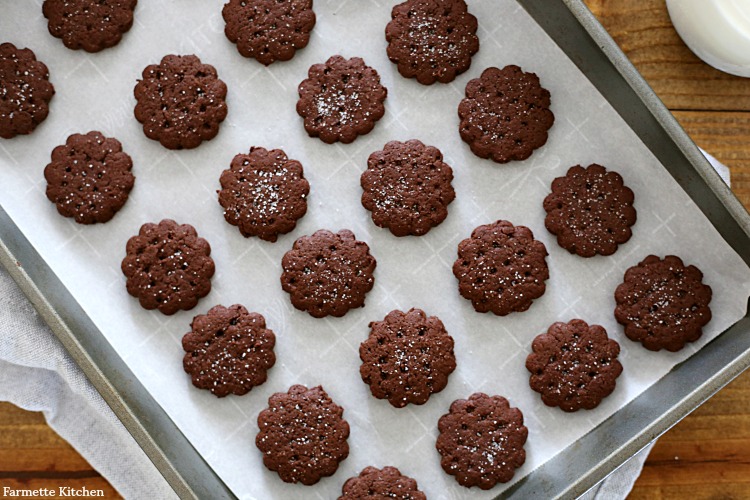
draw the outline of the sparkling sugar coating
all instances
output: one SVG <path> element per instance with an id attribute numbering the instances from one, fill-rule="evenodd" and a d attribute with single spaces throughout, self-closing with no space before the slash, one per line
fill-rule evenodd
<path id="1" fill-rule="evenodd" d="M 40 61 L 36 60 L 35 54 L 29 48 L 19 49 L 11 43 L 1 43 L 0 48 L 0 137 L 10 139 L 18 135 L 29 134 L 47 117 L 49 110 L 48 105 L 55 92 L 53 85 L 49 81 L 49 73 L 46 65 Z"/>
<path id="2" fill-rule="evenodd" d="M 536 74 L 523 72 L 519 66 L 510 65 L 500 69 L 493 67 L 484 70 L 480 77 L 469 81 L 465 90 L 465 98 L 459 103 L 458 112 L 460 120 L 459 130 L 461 137 L 470 147 L 473 153 L 482 158 L 489 158 L 498 163 L 523 160 L 529 157 L 533 151 L 546 143 L 549 130 L 554 122 L 554 116 L 550 109 L 550 93 L 542 87 Z"/>
<path id="3" fill-rule="evenodd" d="M 267 66 L 276 61 L 290 60 L 294 55 L 296 50 L 304 48 L 309 42 L 310 34 L 316 22 L 316 16 L 312 9 L 314 0 L 230 0 L 223 6 L 222 15 L 225 21 L 225 34 L 230 41 L 236 44 L 238 50 L 243 57 L 253 58 Z"/>
<path id="4" fill-rule="evenodd" d="M 460 399 L 453 402 L 448 413 L 442 416 L 438 422 L 439 435 L 436 442 L 436 447 L 441 456 L 441 466 L 447 474 L 455 476 L 459 484 L 468 487 L 477 486 L 484 490 L 492 488 L 499 482 L 505 483 L 511 480 L 516 469 L 523 465 L 526 457 L 524 447 L 529 432 L 523 424 L 523 414 L 519 409 L 511 407 L 503 396 L 489 396 L 483 393 L 473 393 L 468 400 Z"/>
<path id="5" fill-rule="evenodd" d="M 380 227 L 387 227 L 395 236 L 418 235 L 426 234 L 431 228 L 440 224 L 448 215 L 447 207 L 455 198 L 455 192 L 452 186 L 453 171 L 443 160 L 442 154 L 436 147 L 426 146 L 419 140 L 410 140 L 406 142 L 392 141 L 386 144 L 383 150 L 374 152 L 369 156 L 366 171 L 362 173 L 360 181 L 363 191 L 361 199 L 363 207 L 372 212 L 373 222 Z"/>
<path id="6" fill-rule="evenodd" d="M 622 177 L 617 173 L 597 164 L 591 164 L 585 169 L 579 165 L 570 168 L 565 176 L 556 178 L 552 184 L 552 191 L 545 199 L 543 205 L 546 212 L 545 225 L 550 232 L 556 235 L 559 246 L 583 257 L 591 257 L 597 254 L 610 255 L 617 251 L 618 245 L 628 241 L 632 235 L 631 228 L 636 222 L 636 211 L 633 206 L 634 192 L 624 185 Z"/>
<path id="7" fill-rule="evenodd" d="M 369 466 L 361 471 L 359 475 L 348 479 L 342 487 L 342 493 L 337 500 L 377 500 L 386 499 L 409 500 L 426 500 L 426 496 L 418 487 L 417 481 L 410 477 L 402 475 L 398 468 L 387 466 L 380 469 Z"/>
<path id="8" fill-rule="evenodd" d="M 226 84 L 220 80 L 214 67 L 203 63 L 194 55 L 179 56 L 175 55 L 167 55 L 162 58 L 160 64 L 146 66 L 133 92 L 137 101 L 134 112 L 136 119 L 142 124 L 145 135 L 150 139 L 157 140 L 168 149 L 188 149 L 198 147 L 202 141 L 214 138 L 218 133 L 220 123 L 226 118 L 227 112 L 226 98 L 227 92 Z"/>
<path id="9" fill-rule="evenodd" d="M 663 349 L 674 352 L 683 348 L 687 342 L 693 342 L 702 336 L 702 327 L 708 323 L 712 316 L 709 306 L 712 296 L 712 289 L 702 282 L 703 275 L 699 269 L 692 265 L 686 267 L 679 257 L 670 255 L 662 259 L 654 255 L 649 255 L 642 262 L 626 271 L 623 282 L 616 288 L 615 297 L 617 305 L 615 309 L 615 317 L 619 323 L 625 326 L 625 333 L 628 338 L 642 343 L 646 349 L 657 351 Z"/>
<path id="10" fill-rule="evenodd" d="M 459 291 L 463 297 L 471 300 L 476 311 L 484 313 L 490 311 L 500 316 L 527 310 L 535 299 L 541 297 L 546 290 L 545 281 L 550 277 L 546 261 L 547 252 L 543 243 L 534 239 L 532 231 L 524 226 L 515 226 L 507 221 L 500 220 L 494 223 L 477 227 L 472 233 L 471 237 L 458 244 L 458 257 L 453 266 L 453 272 L 459 282 Z"/>
<path id="11" fill-rule="evenodd" d="M 617 377 L 622 373 L 622 364 L 617 360 L 620 350 L 619 344 L 614 340 L 608 338 L 606 330 L 598 325 L 589 325 L 582 320 L 574 319 L 567 323 L 557 322 L 550 326 L 547 332 L 536 337 L 532 343 L 532 353 L 526 358 L 526 367 L 530 374 L 530 387 L 541 395 L 543 402 L 549 406 L 558 406 L 566 412 L 573 412 L 582 408 L 593 409 L 606 397 L 614 391 Z"/>
<path id="12" fill-rule="evenodd" d="M 476 35 L 478 25 L 476 17 L 468 12 L 465 0 L 409 0 L 393 7 L 391 15 L 392 19 L 386 27 L 385 34 L 388 43 L 387 52 L 390 60 L 397 64 L 399 73 L 406 78 L 415 78 L 420 84 L 429 85 L 436 82 L 449 83 L 470 67 L 472 57 L 479 49 L 479 40 Z"/>
<path id="13" fill-rule="evenodd" d="M 380 77 L 374 69 L 366 65 L 363 59 L 357 57 L 346 59 L 339 55 L 334 55 L 323 64 L 316 64 L 310 67 L 307 79 L 301 82 L 298 88 L 299 98 L 296 107 L 297 112 L 304 120 L 304 126 L 310 137 L 318 137 L 324 142 L 329 144 L 334 142 L 351 143 L 357 136 L 369 133 L 385 112 L 384 102 L 387 96 L 387 89 L 380 84 Z"/>
<path id="14" fill-rule="evenodd" d="M 131 157 L 122 150 L 121 144 L 117 139 L 104 137 L 99 131 L 93 131 L 86 134 L 73 134 L 67 138 L 66 144 L 56 147 L 51 153 L 51 161 L 44 170 L 44 175 L 47 182 L 46 195 L 56 206 L 59 213 L 66 217 L 72 217 L 77 222 L 83 224 L 103 223 L 109 221 L 124 205 L 134 184 L 135 178 L 131 171 L 133 166 Z"/>
<path id="15" fill-rule="evenodd" d="M 413 308 L 406 313 L 396 310 L 392 311 L 381 321 L 369 323 L 370 335 L 360 346 L 359 351 L 361 360 L 360 373 L 363 381 L 368 384 L 374 397 L 381 399 L 387 399 L 392 406 L 400 408 L 410 403 L 420 405 L 426 403 L 432 394 L 442 391 L 447 385 L 449 376 L 456 368 L 453 338 L 449 335 L 440 319 L 434 316 L 427 316 L 422 310 Z"/>
<path id="16" fill-rule="evenodd" d="M 122 260 L 121 268 L 127 280 L 126 284 L 128 293 L 139 299 L 140 305 L 146 309 L 157 309 L 164 314 L 171 315 L 180 310 L 189 310 L 197 305 L 198 300 L 208 294 L 211 289 L 211 278 L 215 271 L 215 265 L 210 256 L 211 250 L 209 243 L 205 239 L 198 237 L 196 230 L 188 224 L 181 225 L 170 219 L 165 219 L 157 224 L 151 223 L 144 224 L 137 235 L 130 238 L 126 246 L 126 257 Z"/>
<path id="17" fill-rule="evenodd" d="M 349 451 L 347 440 L 350 430 L 349 425 L 343 417 L 343 408 L 337 405 L 320 386 L 309 389 L 301 385 L 293 385 L 286 394 L 282 392 L 273 394 L 268 401 L 268 408 L 260 412 L 257 419 L 259 430 L 255 440 L 256 445 L 263 455 L 263 463 L 269 469 L 278 473 L 279 477 L 285 482 L 309 485 L 316 484 L 322 477 L 334 475 L 340 462 L 347 458 Z"/>
<path id="18" fill-rule="evenodd" d="M 304 176 L 302 164 L 295 160 L 290 160 L 282 150 L 275 149 L 269 151 L 263 148 L 251 147 L 249 154 L 238 154 L 234 158 L 229 169 L 223 171 L 220 177 L 221 189 L 218 193 L 219 204 L 224 208 L 224 216 L 227 222 L 238 227 L 243 237 L 256 236 L 264 240 L 273 242 L 277 240 L 278 235 L 288 233 L 294 229 L 298 220 L 307 213 L 307 196 L 309 192 L 309 184 Z"/>
<path id="19" fill-rule="evenodd" d="M 335 234 L 327 230 L 319 230 L 312 235 L 298 238 L 295 242 L 292 249 L 285 254 L 282 260 L 282 269 L 281 282 L 283 290 L 289 293 L 291 301 L 295 308 L 306 311 L 312 316 L 318 318 L 330 315 L 340 317 L 351 309 L 363 306 L 366 294 L 373 288 L 376 260 L 370 255 L 368 246 L 365 242 L 356 240 L 355 235 L 350 231 L 344 229 Z"/>
<path id="20" fill-rule="evenodd" d="M 229 307 L 218 305 L 212 308 L 204 315 L 195 316 L 191 324 L 191 331 L 182 337 L 182 346 L 186 353 L 183 359 L 183 369 L 189 374 L 195 387 L 208 390 L 218 397 L 223 397 L 229 394 L 244 395 L 254 387 L 263 384 L 267 378 L 267 372 L 275 363 L 275 334 L 266 325 L 264 317 L 257 313 L 250 313 L 244 306 L 236 304 Z"/>
<path id="21" fill-rule="evenodd" d="M 131 29 L 133 22 L 133 13 L 138 0 L 44 0 L 42 10 L 44 17 L 48 19 L 48 30 L 51 35 L 62 40 L 63 44 L 70 49 L 76 50 L 81 49 L 93 53 L 117 45 L 124 34 Z"/>

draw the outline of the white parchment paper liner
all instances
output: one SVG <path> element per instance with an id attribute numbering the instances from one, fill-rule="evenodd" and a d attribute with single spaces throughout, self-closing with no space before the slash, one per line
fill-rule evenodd
<path id="1" fill-rule="evenodd" d="M 503 486 L 485 492 L 463 488 L 441 470 L 434 445 L 437 420 L 454 400 L 478 391 L 503 395 L 524 412 L 529 432 L 526 463 L 513 478 L 518 480 L 596 426 L 745 314 L 750 272 L 661 165 L 580 72 L 513 0 L 475 0 L 468 3 L 480 22 L 480 49 L 469 70 L 450 85 L 423 86 L 401 77 L 386 55 L 383 32 L 394 3 L 381 0 L 335 0 L 315 2 L 318 20 L 309 46 L 288 62 L 266 67 L 241 57 L 223 35 L 222 0 L 167 0 L 138 3 L 135 25 L 118 46 L 98 54 L 71 51 L 49 35 L 37 2 L 4 2 L 0 19 L 0 38 L 31 49 L 48 65 L 56 91 L 48 119 L 30 136 L 0 141 L 0 202 L 142 382 L 230 488 L 241 498 L 335 498 L 344 480 L 368 465 L 393 465 L 417 479 L 430 498 L 493 497 Z M 613 293 L 625 270 L 650 254 L 675 254 L 700 267 L 713 291 L 712 318 L 701 339 L 678 353 L 650 352 L 625 338 L 613 315 Z M 458 365 L 446 389 L 421 406 L 398 409 L 372 397 L 359 376 L 358 344 L 368 335 L 367 324 L 395 309 L 415 306 L 440 317 L 455 339 Z M 466 83 L 487 67 L 514 64 L 538 74 L 551 93 L 556 120 L 547 143 L 527 160 L 502 166 L 475 157 L 458 136 L 456 109 Z M 322 386 L 342 407 L 351 426 L 350 455 L 335 475 L 312 487 L 285 484 L 263 467 L 255 442 L 257 415 L 273 392 L 284 391 L 293 383 Z M 389 141 L 413 138 L 438 147 L 454 170 L 457 196 L 447 220 L 424 237 L 397 238 L 374 226 L 360 203 L 359 177 L 369 154 Z M 191 151 L 170 152 L 145 137 L 133 116 L 133 88 L 143 68 L 169 53 L 194 54 L 214 66 L 229 88 L 229 114 L 217 138 Z M 450 269 L 460 240 L 469 236 L 474 227 L 502 218 L 531 228 L 549 249 L 547 293 L 526 312 L 505 317 L 477 314 L 459 294 Z M 240 303 L 263 314 L 277 334 L 277 362 L 266 383 L 245 396 L 220 399 L 192 387 L 182 368 L 181 340 L 193 316 L 219 304 Z M 602 325 L 621 343 L 624 372 L 614 393 L 595 410 L 569 414 L 545 406 L 529 386 L 524 364 L 532 339 L 555 321 L 574 318 Z M 169 317 L 142 309 L 126 292 L 120 268 L 126 241 L 144 223 L 164 218 L 192 224 L 211 244 L 217 269 L 212 292 L 194 310 Z M 595 162 L 620 172 L 635 193 L 638 216 L 633 238 L 612 256 L 583 259 L 561 249 L 544 227 L 542 201 L 552 180 L 573 165 Z M 377 259 L 376 284 L 364 307 L 338 319 L 316 319 L 293 309 L 279 283 L 281 257 L 297 237 L 321 228 L 353 230 Z M 219 175 L 234 155 L 255 146 L 283 148 L 290 157 L 301 161 L 311 185 L 308 213 L 295 230 L 274 244 L 246 238 L 224 221 L 216 195 Z M 91 130 L 118 137 L 135 162 L 136 185 L 125 208 L 108 224 L 85 227 L 60 217 L 45 197 L 43 171 L 52 149 L 73 133 Z M 297 84 L 306 77 L 308 67 L 335 54 L 361 57 L 378 71 L 389 92 L 385 115 L 372 132 L 349 145 L 328 145 L 307 136 L 295 111 Z"/>

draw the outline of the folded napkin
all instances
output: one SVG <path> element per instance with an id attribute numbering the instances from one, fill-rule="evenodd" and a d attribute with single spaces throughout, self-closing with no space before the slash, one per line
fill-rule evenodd
<path id="1" fill-rule="evenodd" d="M 7 401 L 29 411 L 41 411 L 50 427 L 66 440 L 126 499 L 168 499 L 177 497 L 160 474 L 39 316 L 4 268 L 0 268 L 0 336 L 4 339 L 0 344 L 0 401 Z M 637 454 L 584 496 L 588 500 L 612 500 L 625 498 L 639 474 L 652 444 Z M 725 181 L 729 185 L 729 169 L 704 152 L 709 161 Z"/>

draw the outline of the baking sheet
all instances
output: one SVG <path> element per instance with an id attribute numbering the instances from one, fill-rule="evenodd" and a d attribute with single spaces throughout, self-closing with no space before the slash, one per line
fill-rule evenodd
<path id="1" fill-rule="evenodd" d="M 452 84 L 426 87 L 402 78 L 386 57 L 382 32 L 394 2 L 358 1 L 316 2 L 317 23 L 310 45 L 289 62 L 265 67 L 241 57 L 224 36 L 220 2 L 195 1 L 140 3 L 135 26 L 118 47 L 94 55 L 69 51 L 49 35 L 38 4 L 23 2 L 2 4 L 1 39 L 32 48 L 48 66 L 57 91 L 48 120 L 30 136 L 0 142 L 0 202 L 147 388 L 239 498 L 307 496 L 334 497 L 345 479 L 368 465 L 394 465 L 417 479 L 430 498 L 497 495 L 502 487 L 485 492 L 466 490 L 442 472 L 434 445 L 436 422 L 452 401 L 478 390 L 503 395 L 524 411 L 529 429 L 527 460 L 514 479 L 521 478 L 617 410 L 745 313 L 750 272 L 652 155 L 566 57 L 513 0 L 469 2 L 471 11 L 480 19 L 480 48 L 469 71 Z M 701 340 L 677 354 L 648 352 L 626 339 L 613 317 L 613 293 L 625 269 L 649 254 L 677 254 L 702 269 L 714 291 L 713 318 Z M 457 367 L 446 389 L 423 406 L 394 409 L 387 402 L 374 399 L 358 376 L 358 345 L 368 335 L 367 322 L 381 319 L 389 310 L 416 306 L 440 317 L 456 340 Z M 513 63 L 538 74 L 551 93 L 556 121 L 547 144 L 526 161 L 502 166 L 475 157 L 458 137 L 456 109 L 466 83 L 485 68 Z M 254 442 L 257 415 L 272 392 L 286 390 L 292 383 L 321 384 L 342 407 L 351 426 L 350 454 L 335 476 L 311 488 L 285 484 L 264 468 Z M 457 196 L 447 220 L 424 237 L 398 239 L 373 225 L 360 203 L 359 179 L 368 155 L 388 141 L 413 138 L 439 147 L 454 170 Z M 132 89 L 142 69 L 168 53 L 194 53 L 215 67 L 229 88 L 229 114 L 218 137 L 193 151 L 170 152 L 146 138 L 132 115 Z M 450 268 L 458 244 L 474 227 L 501 218 L 529 226 L 550 250 L 548 292 L 526 312 L 503 318 L 475 313 L 470 303 L 459 296 Z M 194 310 L 169 317 L 142 309 L 127 295 L 119 268 L 126 240 L 145 222 L 167 217 L 194 225 L 212 244 L 217 269 L 213 291 Z M 524 362 L 531 340 L 553 322 L 575 317 L 603 325 L 621 344 L 624 369 L 616 391 L 597 410 L 570 415 L 544 405 L 529 387 Z M 265 384 L 243 397 L 217 398 L 192 387 L 182 370 L 180 341 L 193 316 L 217 304 L 241 303 L 263 314 L 277 334 L 277 363 Z M 559 248 L 544 228 L 542 202 L 551 181 L 573 165 L 594 162 L 618 170 L 635 193 L 639 219 L 632 240 L 610 257 L 582 259 Z M 368 295 L 366 307 L 339 319 L 316 320 L 292 308 L 278 281 L 281 257 L 296 237 L 319 229 L 350 229 L 367 242 L 378 261 L 375 289 Z M 304 164 L 311 187 L 309 211 L 296 230 L 273 244 L 241 237 L 236 228 L 225 223 L 215 196 L 219 175 L 235 155 L 252 146 L 279 147 Z M 133 159 L 137 182 L 128 204 L 109 224 L 85 228 L 59 216 L 44 195 L 43 169 L 53 148 L 73 133 L 96 129 L 119 138 Z M 306 135 L 294 110 L 297 84 L 306 77 L 307 67 L 336 53 L 361 57 L 378 70 L 389 92 L 385 116 L 372 133 L 348 145 L 327 145 Z M 21 30 L 18 18 L 29 22 Z"/>

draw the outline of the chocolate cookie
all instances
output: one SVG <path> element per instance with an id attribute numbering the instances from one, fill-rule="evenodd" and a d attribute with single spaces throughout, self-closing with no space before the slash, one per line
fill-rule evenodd
<path id="1" fill-rule="evenodd" d="M 320 386 L 310 389 L 301 385 L 294 385 L 285 393 L 275 393 L 269 399 L 269 407 L 260 412 L 257 420 L 260 430 L 256 438 L 256 445 L 263 454 L 263 463 L 269 469 L 277 472 L 283 481 L 291 483 L 300 482 L 305 485 L 316 484 L 322 477 L 334 475 L 340 462 L 347 458 L 349 451 L 347 440 L 350 431 L 348 423 L 343 418 L 343 408 L 337 405 Z"/>
<path id="2" fill-rule="evenodd" d="M 618 245 L 628 241 L 632 234 L 630 227 L 636 223 L 636 211 L 633 206 L 634 194 L 628 187 L 624 186 L 622 177 L 617 173 L 597 164 L 593 164 L 584 169 L 579 165 L 570 168 L 565 176 L 556 178 L 552 184 L 552 192 L 545 198 L 543 206 L 546 212 L 545 225 L 549 231 L 557 236 L 558 244 L 563 248 L 584 257 L 591 257 L 597 254 L 610 255 L 617 251 Z"/>
<path id="3" fill-rule="evenodd" d="M 244 0 L 230 0 L 223 7 L 222 14 L 225 21 L 225 34 L 230 41 L 236 44 L 241 56 L 252 58 L 267 66 L 277 60 L 284 61 L 291 59 L 297 49 L 301 49 L 308 45 L 310 34 L 317 20 L 312 8 L 313 0 L 256 0 L 251 2 Z"/>
<path id="4" fill-rule="evenodd" d="M 404 475 L 395 467 L 387 466 L 380 470 L 368 465 L 358 476 L 349 478 L 342 487 L 342 494 L 337 500 L 376 500 L 386 498 L 391 498 L 403 500 L 426 500 L 426 496 L 418 487 L 416 480 Z"/>
<path id="5" fill-rule="evenodd" d="M 64 45 L 70 49 L 81 49 L 93 53 L 117 45 L 124 34 L 133 26 L 133 13 L 138 0 L 44 0 L 42 7 L 44 17 L 48 19 L 48 30 L 51 35 L 62 40 Z"/>
<path id="6" fill-rule="evenodd" d="M 452 185 L 453 173 L 451 167 L 444 163 L 442 154 L 437 148 L 425 145 L 416 139 L 405 142 L 391 141 L 385 145 L 384 149 L 371 154 L 368 159 L 367 170 L 361 175 L 362 197 L 362 205 L 372 213 L 373 222 L 378 226 L 388 228 L 395 236 L 418 235 L 426 234 L 431 228 L 440 224 L 447 216 L 447 206 L 456 198 Z"/>
<path id="7" fill-rule="evenodd" d="M 264 240 L 273 242 L 277 240 L 278 235 L 287 233 L 295 228 L 297 220 L 306 214 L 307 208 L 306 198 L 309 193 L 309 182 L 304 178 L 302 165 L 298 161 L 288 159 L 284 151 L 276 149 L 269 151 L 263 148 L 251 147 L 249 154 L 238 154 L 234 158 L 229 169 L 223 171 L 220 178 L 222 188 L 218 193 L 219 202 L 224 209 L 224 216 L 227 222 L 238 227 L 243 237 L 256 236 Z"/>
<path id="8" fill-rule="evenodd" d="M 511 480 L 516 469 L 523 465 L 525 458 L 524 445 L 527 439 L 528 431 L 523 424 L 523 414 L 519 409 L 511 407 L 506 398 L 499 396 L 489 396 L 483 393 L 475 393 L 470 396 L 468 400 L 460 399 L 453 402 L 448 413 L 440 418 L 438 424 L 439 435 L 436 444 L 437 449 L 441 456 L 441 465 L 445 472 L 456 477 L 459 484 L 467 487 L 478 486 L 484 490 L 492 488 L 499 482 L 505 483 Z"/>
<path id="9" fill-rule="evenodd" d="M 21 134 L 30 134 L 47 116 L 49 111 L 48 104 L 55 93 L 53 85 L 49 81 L 49 74 L 46 65 L 36 59 L 34 52 L 27 48 L 21 49 L 10 43 L 1 43 L 0 48 L 0 137 L 9 139 Z"/>
<path id="10" fill-rule="evenodd" d="M 465 298 L 471 300 L 475 310 L 481 312 L 491 311 L 497 315 L 504 316 L 512 312 L 519 312 L 527 310 L 535 299 L 541 297 L 545 291 L 545 281 L 550 277 L 546 261 L 547 252 L 543 243 L 534 239 L 532 231 L 524 226 L 515 226 L 507 221 L 501 220 L 494 223 L 477 227 L 472 233 L 471 237 L 462 241 L 458 247 L 458 257 L 453 266 L 453 272 L 459 282 L 459 292 Z"/>
<path id="11" fill-rule="evenodd" d="M 129 294 L 139 299 L 141 306 L 148 310 L 157 309 L 164 314 L 171 315 L 180 310 L 191 310 L 202 297 L 206 296 L 211 290 L 211 278 L 215 271 L 214 263 L 210 256 L 211 250 L 209 243 L 205 239 L 198 237 L 196 230 L 189 224 L 179 225 L 173 220 L 165 219 L 157 224 L 147 223 L 140 228 L 139 234 L 128 239 L 125 256 L 120 267 L 127 279 L 127 290 Z"/>
<path id="12" fill-rule="evenodd" d="M 418 82 L 427 85 L 437 82 L 449 83 L 470 67 L 472 57 L 479 49 L 479 41 L 476 35 L 478 25 L 476 17 L 467 12 L 467 6 L 465 0 L 409 0 L 392 8 L 392 21 L 386 26 L 385 35 L 388 43 L 387 52 L 390 60 L 397 64 L 399 73 L 406 78 L 416 78 Z"/>
<path id="13" fill-rule="evenodd" d="M 134 90 L 136 100 L 135 117 L 142 124 L 145 135 L 150 139 L 157 140 L 168 149 L 188 149 L 197 147 L 202 141 L 214 138 L 218 133 L 220 124 L 227 116 L 227 106 L 225 101 L 227 90 L 225 83 L 219 79 L 213 66 L 201 63 L 200 59 L 194 55 L 181 56 L 167 55 L 162 58 L 160 64 L 146 66 Z"/>
<path id="14" fill-rule="evenodd" d="M 47 182 L 46 194 L 48 199 L 56 204 L 58 212 L 65 217 L 73 217 L 76 222 L 83 224 L 103 223 L 109 221 L 125 203 L 136 179 L 131 172 L 132 166 L 131 156 L 122 151 L 121 143 L 117 139 L 104 137 L 99 131 L 93 131 L 86 134 L 74 134 L 68 137 L 66 144 L 56 147 L 51 153 L 51 161 L 44 170 L 44 175 Z"/>
<path id="15" fill-rule="evenodd" d="M 267 378 L 267 371 L 274 365 L 276 360 L 274 352 L 275 338 L 274 332 L 266 328 L 265 318 L 259 313 L 249 313 L 244 306 L 235 304 L 228 308 L 218 305 L 212 308 L 204 315 L 195 316 L 191 324 L 191 331 L 183 336 L 182 345 L 186 353 L 183 359 L 183 369 L 190 375 L 194 386 L 201 389 L 207 389 L 220 398 L 229 394 L 244 395 L 254 387 L 263 384 Z"/>
<path id="16" fill-rule="evenodd" d="M 519 66 L 509 65 L 502 69 L 493 67 L 486 69 L 478 79 L 471 80 L 466 86 L 465 95 L 458 108 L 460 123 L 459 129 L 461 137 L 470 147 L 473 153 L 482 158 L 489 158 L 498 163 L 506 163 L 513 160 L 523 160 L 529 157 L 533 151 L 546 143 L 549 130 L 554 122 L 554 116 L 550 109 L 550 93 L 542 87 L 536 74 L 523 72 Z"/>
<path id="17" fill-rule="evenodd" d="M 526 367 L 530 374 L 530 387 L 541 395 L 543 402 L 549 406 L 558 406 L 566 412 L 573 412 L 582 408 L 593 409 L 606 397 L 614 391 L 617 379 L 622 371 L 622 366 L 617 359 L 620 349 L 619 344 L 614 340 L 608 338 L 606 330 L 598 325 L 589 325 L 582 320 L 574 319 L 567 323 L 557 322 L 550 326 L 547 332 L 536 337 L 532 344 L 532 353 L 526 358 Z"/>
<path id="18" fill-rule="evenodd" d="M 703 273 L 694 265 L 686 266 L 680 258 L 672 255 L 666 256 L 663 260 L 651 254 L 640 263 L 628 269 L 625 274 L 623 283 L 618 286 L 615 292 L 616 307 L 615 316 L 618 322 L 625 326 L 625 333 L 628 338 L 642 343 L 646 349 L 656 351 L 663 349 L 674 352 L 683 348 L 686 343 L 696 341 L 702 334 L 702 327 L 708 323 L 712 316 L 709 306 L 712 296 L 712 288 L 702 283 Z"/>
<path id="19" fill-rule="evenodd" d="M 335 233 L 325 230 L 319 230 L 312 235 L 298 238 L 291 249 L 283 257 L 281 282 L 283 290 L 290 294 L 291 301 L 295 308 L 308 312 L 313 317 L 319 318 L 329 315 L 340 317 L 351 309 L 363 306 L 366 294 L 373 288 L 374 282 L 373 272 L 376 266 L 376 260 L 370 255 L 368 244 L 357 240 L 351 231 L 343 230 Z"/>
<path id="20" fill-rule="evenodd" d="M 400 408 L 410 403 L 420 405 L 426 403 L 432 393 L 440 392 L 447 385 L 448 377 L 456 368 L 453 339 L 447 332 L 442 322 L 435 316 L 427 317 L 423 310 L 412 308 L 406 313 L 396 310 L 390 312 L 383 321 L 370 323 L 371 332 L 368 339 L 360 345 L 359 351 L 362 362 L 360 373 L 364 382 L 369 385 L 373 396 L 380 399 L 387 399 L 392 406 Z"/>
<path id="21" fill-rule="evenodd" d="M 324 142 L 329 144 L 334 142 L 351 143 L 357 136 L 369 133 L 385 112 L 384 103 L 388 90 L 380 84 L 380 77 L 374 69 L 366 65 L 360 57 L 346 59 L 339 55 L 334 55 L 323 64 L 316 64 L 310 67 L 307 79 L 299 85 L 298 92 L 300 97 L 296 107 L 297 113 L 304 118 L 304 126 L 310 137 L 318 137 Z"/>

